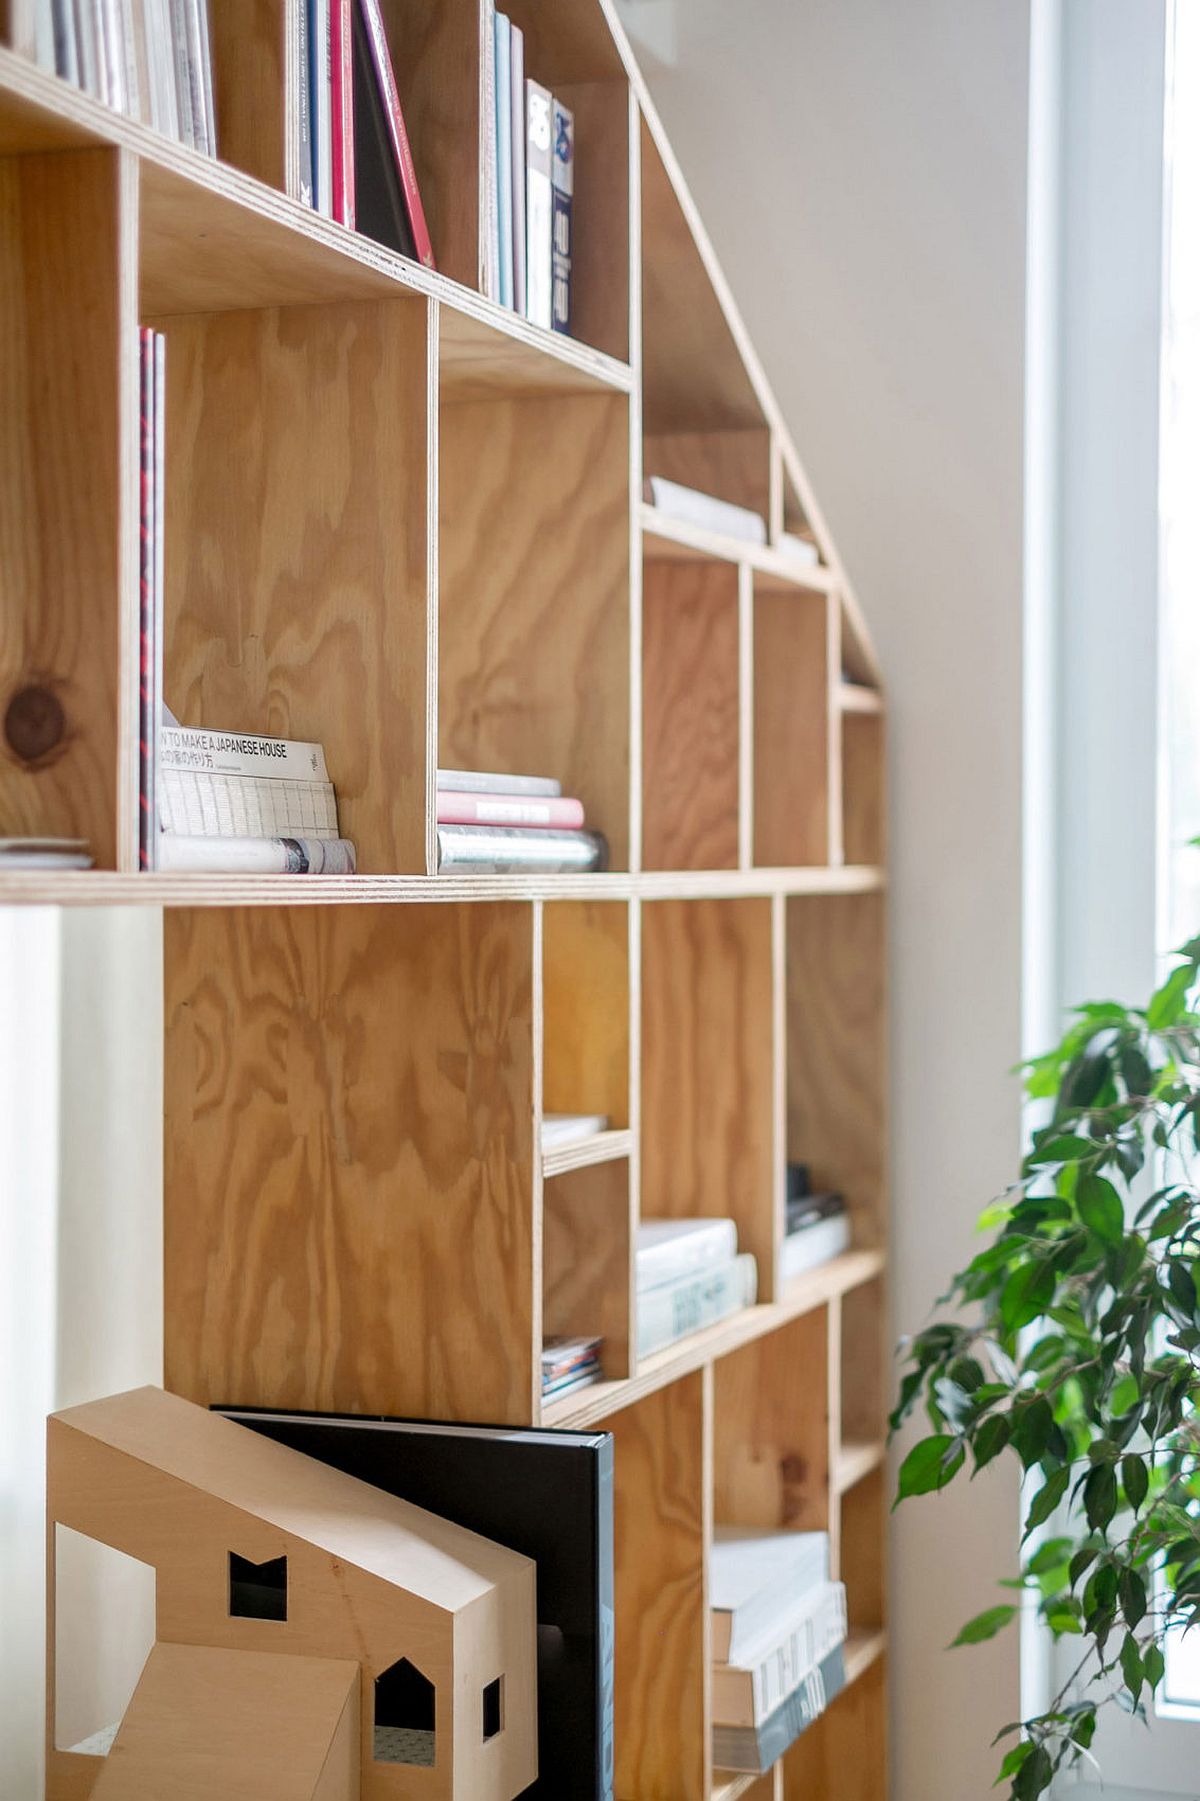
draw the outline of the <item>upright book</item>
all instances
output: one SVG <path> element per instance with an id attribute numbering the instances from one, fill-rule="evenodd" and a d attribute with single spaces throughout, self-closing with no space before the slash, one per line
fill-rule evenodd
<path id="1" fill-rule="evenodd" d="M 430 269 L 436 268 L 436 264 L 405 119 L 402 109 L 379 0 L 358 0 L 370 52 L 375 78 L 382 101 L 391 152 L 396 166 L 417 260 Z"/>
<path id="2" fill-rule="evenodd" d="M 573 112 L 555 97 L 552 103 L 552 326 L 558 333 L 569 333 L 571 322 L 571 296 L 575 130 Z"/>
<path id="3" fill-rule="evenodd" d="M 609 1434 L 460 1425 L 398 1419 L 223 1409 L 234 1419 L 333 1466 L 533 1558 L 537 1566 L 538 1670 L 538 1780 L 524 1792 L 524 1801 L 613 1801 L 613 1441 Z"/>
<path id="4" fill-rule="evenodd" d="M 552 321 L 552 99 L 547 89 L 536 81 L 526 78 L 526 315 L 534 323 L 549 329 Z"/>

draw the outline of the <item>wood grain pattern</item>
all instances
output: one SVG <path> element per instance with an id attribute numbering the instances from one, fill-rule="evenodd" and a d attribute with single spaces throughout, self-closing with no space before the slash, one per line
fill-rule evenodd
<path id="1" fill-rule="evenodd" d="M 787 922 L 788 1080 L 788 1155 L 809 1164 L 815 1187 L 842 1189 L 851 1212 L 856 1244 L 877 1245 L 886 1241 L 885 1153 L 887 1149 L 885 915 L 878 895 L 789 901 Z"/>
<path id="2" fill-rule="evenodd" d="M 752 571 L 758 592 L 793 594 L 798 590 L 813 594 L 832 592 L 835 575 L 827 566 L 799 563 L 783 551 L 769 545 L 757 546 L 745 540 L 711 532 L 674 518 L 643 501 L 638 508 L 646 561 L 704 563 L 714 559 Z"/>
<path id="3" fill-rule="evenodd" d="M 549 1113 L 605 1114 L 613 1128 L 628 1128 L 630 1117 L 630 921 L 627 905 L 586 901 L 551 905 L 544 910 L 543 939 L 544 1043 L 543 1110 Z"/>
<path id="4" fill-rule="evenodd" d="M 877 1659 L 831 1706 L 827 1712 L 795 1742 L 783 1759 L 783 1801 L 888 1801 L 886 1665 Z"/>
<path id="5" fill-rule="evenodd" d="M 299 8 L 306 0 L 210 0 L 209 13 L 213 84 L 219 157 L 265 184 L 283 191 L 296 201 L 300 198 L 298 115 L 300 80 L 308 77 L 299 70 Z"/>
<path id="6" fill-rule="evenodd" d="M 841 717 L 843 836 L 845 861 L 852 864 L 880 864 L 886 855 L 886 792 L 884 750 L 884 719 L 879 711 L 844 709 Z"/>
<path id="7" fill-rule="evenodd" d="M 634 1134 L 630 1129 L 602 1131 L 575 1143 L 544 1151 L 542 1161 L 544 1179 L 596 1165 L 630 1159 L 634 1146 Z"/>
<path id="8" fill-rule="evenodd" d="M 122 543 L 135 493 L 124 491 L 137 424 L 128 415 L 132 293 L 122 274 L 123 212 L 130 204 L 124 162 L 113 152 L 95 151 L 0 161 L 0 465 L 0 558 L 6 599 L 0 611 L 0 832 L 84 836 L 98 865 L 113 869 L 119 862 L 119 799 L 125 778 L 120 737 L 128 722 L 121 705 L 122 606 L 136 597 L 121 583 L 130 573 Z M 20 733 L 14 723 L 24 708 L 32 726 L 40 717 L 47 727 Z"/>
<path id="9" fill-rule="evenodd" d="M 628 490 L 628 403 L 618 396 L 450 404 L 442 408 L 440 486 L 439 761 L 443 766 L 551 774 L 584 803 L 588 826 L 607 834 L 614 870 L 629 867 L 630 530 Z"/>
<path id="10" fill-rule="evenodd" d="M 741 1248 L 757 1255 L 764 1292 L 770 1294 L 774 1268 L 776 1176 L 784 1153 L 774 1131 L 771 914 L 768 902 L 665 901 L 643 907 L 642 1080 L 642 1217 L 735 1217 Z"/>
<path id="11" fill-rule="evenodd" d="M 875 1281 L 846 1296 L 842 1303 L 841 1390 L 842 1433 L 846 1441 L 868 1442 L 878 1439 L 891 1385 L 892 1340 L 887 1299 L 882 1281 Z"/>
<path id="12" fill-rule="evenodd" d="M 518 905 L 486 909 L 172 913 L 166 928 L 165 1168 L 166 1381 L 190 1399 L 525 1422 L 532 1418 L 535 1342 L 540 1345 L 540 1294 L 534 1292 L 532 996 L 531 913 Z"/>
<path id="13" fill-rule="evenodd" d="M 166 699 L 185 724 L 322 741 L 337 794 L 341 832 L 356 843 L 362 870 L 425 872 L 426 866 L 426 689 L 432 552 L 426 471 L 432 396 L 426 354 L 428 325 L 422 305 L 363 303 L 336 307 L 170 318 L 167 328 Z"/>
<path id="14" fill-rule="evenodd" d="M 830 703 L 831 629 L 837 613 L 833 600 L 766 592 L 756 589 L 754 615 L 755 714 L 754 719 L 754 853 L 757 864 L 821 864 L 841 860 L 831 856 L 830 807 L 831 751 L 837 722 Z"/>
<path id="15" fill-rule="evenodd" d="M 613 1418 L 615 1488 L 614 1533 L 616 1640 L 615 1652 L 616 1801 L 707 1801 L 711 1776 L 711 1722 L 708 1690 L 709 1632 L 706 1571 L 711 1535 L 711 1382 L 707 1373 L 698 1371 Z"/>
<path id="16" fill-rule="evenodd" d="M 827 1310 L 810 1312 L 724 1358 L 715 1365 L 714 1428 L 715 1519 L 718 1523 L 822 1531 L 829 1525 L 832 1421 Z"/>
<path id="17" fill-rule="evenodd" d="M 841 1497 L 838 1574 L 846 1586 L 848 1614 L 851 1626 L 875 1631 L 884 1623 L 886 1616 L 886 1537 L 887 1507 L 891 1496 L 885 1468 L 876 1468 Z"/>
<path id="18" fill-rule="evenodd" d="M 632 1254 L 633 1227 L 628 1159 L 589 1166 L 558 1175 L 545 1184 L 543 1202 L 544 1332 L 546 1337 L 602 1334 L 602 1366 L 605 1378 L 614 1379 L 630 1375 L 633 1313 Z"/>
<path id="19" fill-rule="evenodd" d="M 659 476 L 747 508 L 769 520 L 771 481 L 771 433 L 764 427 L 735 430 L 700 432 L 666 432 L 647 435 L 644 448 L 644 465 L 646 476 Z"/>
<path id="20" fill-rule="evenodd" d="M 643 588 L 643 865 L 651 869 L 735 868 L 739 860 L 739 800 L 741 759 L 739 691 L 740 647 L 737 569 L 727 565 L 648 563 Z"/>

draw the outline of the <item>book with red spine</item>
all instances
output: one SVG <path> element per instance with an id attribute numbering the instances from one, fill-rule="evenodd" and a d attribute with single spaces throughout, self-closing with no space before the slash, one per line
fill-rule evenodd
<path id="1" fill-rule="evenodd" d="M 352 11 L 354 0 L 331 0 L 332 147 L 333 217 L 351 230 L 355 225 L 355 194 Z"/>
<path id="2" fill-rule="evenodd" d="M 573 798 L 534 798 L 524 795 L 486 794 L 440 789 L 437 796 L 437 820 L 439 824 L 494 825 L 576 830 L 584 826 L 584 810 L 582 802 Z"/>
<path id="3" fill-rule="evenodd" d="M 394 71 L 383 23 L 379 0 L 359 0 L 361 15 L 367 31 L 376 78 L 387 118 L 390 142 L 402 188 L 418 261 L 432 270 L 437 268 L 418 183 L 409 139 L 400 102 Z"/>

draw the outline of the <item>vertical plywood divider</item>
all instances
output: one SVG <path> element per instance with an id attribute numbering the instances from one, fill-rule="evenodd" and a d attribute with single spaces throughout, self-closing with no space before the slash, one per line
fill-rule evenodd
<path id="1" fill-rule="evenodd" d="M 531 908 L 516 904 L 168 912 L 165 939 L 165 1363 L 167 1387 L 195 1400 L 529 1423 L 540 1398 L 535 1338 L 540 1342 L 534 1154 L 534 946 Z"/>
<path id="2" fill-rule="evenodd" d="M 615 1653 L 616 1801 L 707 1801 L 711 1779 L 710 1632 L 707 1600 L 707 1562 L 711 1542 L 712 1370 L 704 1369 L 654 1393 L 609 1421 L 615 1442 Z"/>
<path id="3" fill-rule="evenodd" d="M 95 150 L 0 159 L 0 461 L 6 474 L 0 501 L 0 546 L 5 586 L 0 618 L 0 833 L 86 837 L 99 867 L 136 867 L 137 571 L 136 170 L 124 152 Z"/>
<path id="4" fill-rule="evenodd" d="M 832 597 L 793 591 L 765 590 L 760 587 L 754 597 L 754 861 L 758 866 L 777 867 L 828 864 L 832 854 L 830 788 L 835 775 L 833 747 L 837 736 L 831 691 L 836 669 L 832 661 L 838 607 Z"/>

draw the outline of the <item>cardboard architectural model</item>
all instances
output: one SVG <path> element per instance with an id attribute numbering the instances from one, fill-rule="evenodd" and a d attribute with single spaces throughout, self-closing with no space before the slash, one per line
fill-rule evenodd
<path id="1" fill-rule="evenodd" d="M 536 1776 L 535 1569 L 530 1560 L 158 1389 L 146 1388 L 62 1412 L 49 1420 L 47 1487 L 49 1545 L 47 1801 L 336 1801 L 512 1801 Z M 60 1526 L 151 1566 L 156 1578 L 155 1641 L 125 1713 L 110 1732 L 68 1749 L 55 1745 L 55 1546 Z"/>

